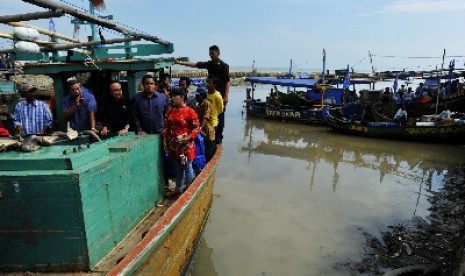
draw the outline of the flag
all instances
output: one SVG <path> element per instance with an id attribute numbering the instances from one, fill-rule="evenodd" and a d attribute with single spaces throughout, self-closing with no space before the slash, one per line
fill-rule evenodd
<path id="1" fill-rule="evenodd" d="M 56 32 L 55 25 L 55 23 L 52 17 L 51 19 L 50 17 L 49 22 L 49 31 L 54 32 Z"/>
<path id="2" fill-rule="evenodd" d="M 289 75 L 289 77 L 291 77 L 293 66 L 293 61 L 294 60 L 290 59 L 290 64 L 288 73 Z"/>
<path id="3" fill-rule="evenodd" d="M 79 35 L 80 25 L 77 21 L 75 24 L 74 22 L 74 26 L 73 37 L 75 39 L 79 39 Z"/>
<path id="4" fill-rule="evenodd" d="M 398 88 L 398 74 L 396 74 L 394 81 L 393 88 L 392 86 L 393 90 L 393 93 L 396 93 Z"/>
<path id="5" fill-rule="evenodd" d="M 101 10 L 102 10 L 106 9 L 106 5 L 104 0 L 92 0 L 92 3 L 96 9 Z"/>
<path id="6" fill-rule="evenodd" d="M 343 90 L 349 89 L 350 83 L 350 76 L 349 65 L 348 63 L 347 67 L 343 82 Z"/>

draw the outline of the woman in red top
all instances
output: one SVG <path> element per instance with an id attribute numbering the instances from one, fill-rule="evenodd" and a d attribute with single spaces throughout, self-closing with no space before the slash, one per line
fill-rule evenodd
<path id="1" fill-rule="evenodd" d="M 196 112 L 185 103 L 186 95 L 181 89 L 172 89 L 171 94 L 172 105 L 168 110 L 165 117 L 165 127 L 162 135 L 164 148 L 168 153 L 170 158 L 174 161 L 176 169 L 176 190 L 168 196 L 173 196 L 182 193 L 183 180 L 185 175 L 186 188 L 191 184 L 194 178 L 194 171 L 192 167 L 192 162 L 196 155 L 194 141 L 200 130 L 198 116 Z"/>

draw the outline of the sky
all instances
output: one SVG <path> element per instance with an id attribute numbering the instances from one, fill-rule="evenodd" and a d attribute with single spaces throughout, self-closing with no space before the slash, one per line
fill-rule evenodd
<path id="1" fill-rule="evenodd" d="M 147 0 L 106 0 L 106 9 L 97 12 L 102 15 L 114 15 L 114 20 L 146 33 L 157 36 L 174 44 L 175 52 L 169 56 L 188 57 L 192 61 L 208 61 L 208 47 L 215 44 L 221 48 L 221 58 L 230 65 L 231 69 L 238 68 L 251 69 L 253 60 L 258 71 L 273 68 L 288 68 L 292 58 L 294 71 L 321 70 L 323 65 L 323 48 L 326 52 L 326 70 L 344 69 L 348 65 L 358 72 L 368 72 L 373 68 L 378 71 L 411 70 L 430 70 L 443 67 L 447 68 L 451 60 L 455 59 L 456 68 L 465 68 L 465 36 L 461 29 L 465 26 L 465 0 L 459 0 L 246 0 L 223 1 L 203 0 L 185 0 L 169 1 Z M 43 9 L 19 0 L 0 0 L 0 16 L 39 11 Z M 55 19 L 57 32 L 72 36 L 74 31 L 69 17 Z M 88 0 L 53 0 L 57 2 L 71 4 L 78 8 L 88 8 Z M 48 19 L 28 22 L 33 25 L 48 28 Z M 0 49 L 12 49 L 12 42 L 0 39 Z M 90 33 L 90 27 L 82 27 L 80 31 L 81 41 Z M 0 31 L 12 32 L 12 27 L 0 23 Z M 105 38 L 118 37 L 112 32 L 103 31 Z M 445 49 L 446 53 L 444 64 L 442 57 Z M 373 56 L 370 62 L 369 53 Z"/>

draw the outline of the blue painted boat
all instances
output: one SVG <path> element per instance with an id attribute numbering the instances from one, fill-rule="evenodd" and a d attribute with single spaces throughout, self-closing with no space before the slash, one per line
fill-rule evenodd
<path id="1" fill-rule="evenodd" d="M 446 143 L 464 143 L 465 133 L 465 122 L 463 118 L 448 121 L 448 123 L 436 124 L 432 122 L 425 123 L 419 122 L 411 124 L 403 125 L 393 122 L 366 122 L 356 121 L 330 115 L 328 118 L 328 124 L 330 128 L 336 131 L 347 134 L 369 137 L 388 139 L 405 140 L 423 142 Z"/>
<path id="2" fill-rule="evenodd" d="M 245 80 L 251 83 L 252 87 L 247 89 L 247 95 L 245 100 L 247 113 L 253 116 L 271 119 L 300 122 L 314 124 L 324 124 L 326 120 L 326 114 L 341 114 L 346 117 L 351 118 L 362 118 L 365 107 L 359 104 L 344 104 L 344 90 L 337 85 L 317 83 L 319 81 L 313 78 L 301 79 L 289 79 L 258 77 L 250 77 Z M 274 92 L 271 92 L 269 97 L 264 101 L 259 100 L 254 98 L 254 90 L 255 84 L 266 84 L 275 86 Z M 291 87 L 295 90 L 286 93 L 282 93 L 277 90 L 276 86 Z M 297 87 L 307 89 L 304 91 L 296 91 Z M 360 81 L 359 83 L 369 83 Z"/>

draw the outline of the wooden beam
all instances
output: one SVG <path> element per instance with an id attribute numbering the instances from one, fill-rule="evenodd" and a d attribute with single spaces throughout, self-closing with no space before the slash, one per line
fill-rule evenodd
<path id="1" fill-rule="evenodd" d="M 36 29 L 39 33 L 50 36 L 55 37 L 62 40 L 78 43 L 81 42 L 78 40 L 73 38 L 57 33 L 49 31 L 49 30 L 34 26 L 21 22 L 11 22 L 6 24 L 15 27 L 24 27 Z"/>
<path id="2" fill-rule="evenodd" d="M 14 39 L 13 34 L 8 32 L 0 31 L 0 37 L 3 38 L 9 39 L 13 40 Z"/>
<path id="3" fill-rule="evenodd" d="M 31 20 L 47 18 L 54 17 L 60 17 L 64 15 L 65 13 L 63 9 L 58 9 L 54 10 L 41 12 L 29 13 L 25 14 L 9 15 L 0 16 L 0 23 L 6 23 L 20 21 L 27 21 Z"/>
<path id="4" fill-rule="evenodd" d="M 77 43 L 70 43 L 64 44 L 48 42 L 43 42 L 44 46 L 39 48 L 41 52 L 50 52 L 62 50 L 67 50 L 75 48 L 98 45 L 101 44 L 113 44 L 140 40 L 139 38 L 133 37 L 127 37 L 123 38 L 118 38 L 105 40 L 105 42 L 101 41 L 97 41 Z M 0 49 L 0 54 L 10 53 L 14 53 L 16 51 L 13 49 Z M 1 38 L 2 34 L 7 35 L 6 33 L 0 33 Z M 39 44 L 39 42 L 34 42 Z M 85 51 L 84 49 L 81 50 Z"/>
<path id="5" fill-rule="evenodd" d="M 140 40 L 139 38 L 131 37 L 126 37 L 124 38 L 118 38 L 105 40 L 105 42 L 101 41 L 84 42 L 80 43 L 79 43 L 57 44 L 45 46 L 46 47 L 41 47 L 41 51 L 51 51 L 64 50 L 76 48 L 101 44 L 112 44 L 126 42 Z"/>
<path id="6" fill-rule="evenodd" d="M 92 23 L 97 24 L 103 27 L 117 31 L 125 35 L 133 36 L 153 42 L 168 46 L 170 43 L 159 38 L 155 36 L 148 35 L 140 33 L 134 31 L 121 26 L 112 21 L 100 18 L 100 17 L 80 11 L 76 9 L 63 4 L 61 4 L 51 0 L 21 0 L 23 1 L 43 8 L 54 9 L 63 9 L 66 13 L 71 15 L 79 19 Z"/>

